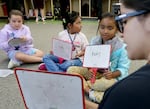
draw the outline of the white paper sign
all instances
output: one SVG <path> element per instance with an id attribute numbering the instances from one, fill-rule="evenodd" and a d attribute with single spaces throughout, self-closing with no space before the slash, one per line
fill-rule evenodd
<path id="1" fill-rule="evenodd" d="M 84 102 L 83 82 L 80 76 L 74 75 L 55 73 L 47 73 L 39 71 L 31 71 L 19 69 L 18 68 L 15 72 L 16 77 L 19 84 L 20 89 L 23 97 L 26 108 L 27 109 L 85 109 Z"/>
<path id="2" fill-rule="evenodd" d="M 52 45 L 53 49 L 53 53 L 54 55 L 62 58 L 66 60 L 70 60 L 72 57 L 72 44 L 68 42 L 67 42 L 57 39 L 54 38 L 53 41 L 53 47 Z"/>
<path id="3" fill-rule="evenodd" d="M 14 73 L 14 71 L 13 70 L 5 69 L 0 69 L 0 77 L 7 77 L 9 75 Z"/>
<path id="4" fill-rule="evenodd" d="M 92 46 L 87 46 L 85 52 L 83 64 L 84 67 L 95 68 L 108 68 L 109 66 L 110 57 L 111 47 L 110 45 L 94 45 Z"/>

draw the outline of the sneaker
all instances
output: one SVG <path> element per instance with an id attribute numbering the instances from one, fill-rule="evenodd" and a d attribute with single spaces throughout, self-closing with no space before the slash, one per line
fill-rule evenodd
<path id="1" fill-rule="evenodd" d="M 46 63 L 41 63 L 38 68 L 40 70 L 47 70 L 45 64 Z"/>
<path id="2" fill-rule="evenodd" d="M 45 18 L 42 18 L 42 21 L 45 22 Z"/>
<path id="3" fill-rule="evenodd" d="M 45 18 L 42 18 L 42 21 L 44 25 L 45 23 Z"/>
<path id="4" fill-rule="evenodd" d="M 89 99 L 94 102 L 96 103 L 100 103 L 103 97 L 104 93 L 105 92 L 100 92 L 92 90 L 90 90 L 89 93 Z"/>
<path id="5" fill-rule="evenodd" d="M 8 64 L 8 68 L 10 69 L 15 67 L 20 66 L 20 63 L 15 62 L 11 59 Z"/>
<path id="6" fill-rule="evenodd" d="M 35 22 L 38 23 L 38 20 L 40 19 L 36 18 Z"/>

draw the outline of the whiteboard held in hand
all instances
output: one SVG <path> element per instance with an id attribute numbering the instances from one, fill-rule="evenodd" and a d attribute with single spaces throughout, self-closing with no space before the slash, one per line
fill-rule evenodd
<path id="1" fill-rule="evenodd" d="M 94 45 L 90 46 L 87 46 L 85 52 L 83 64 L 84 67 L 95 68 L 102 68 L 106 69 L 105 68 L 107 69 L 109 66 L 110 58 L 111 46 L 109 45 Z"/>
<path id="2" fill-rule="evenodd" d="M 53 73 L 40 71 L 20 69 L 15 69 L 15 75 L 19 85 L 20 89 L 24 102 L 26 109 L 85 109 L 83 86 L 83 82 L 81 77 L 76 75 L 67 74 Z"/>
<path id="3" fill-rule="evenodd" d="M 72 57 L 72 44 L 68 42 L 62 40 L 56 39 L 54 37 L 53 42 L 52 48 L 53 52 L 54 55 L 62 58 L 66 60 L 70 60 Z"/>
<path id="4" fill-rule="evenodd" d="M 13 38 L 9 40 L 8 43 L 10 45 L 14 47 L 17 46 L 19 46 L 25 43 L 22 39 L 18 38 Z"/>

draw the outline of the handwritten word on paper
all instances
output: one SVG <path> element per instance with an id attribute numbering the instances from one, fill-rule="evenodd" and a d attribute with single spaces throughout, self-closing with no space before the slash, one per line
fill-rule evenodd
<path id="1" fill-rule="evenodd" d="M 84 67 L 97 68 L 108 68 L 109 66 L 110 57 L 111 47 L 110 45 L 94 45 L 92 46 L 87 46 L 85 52 L 83 64 Z"/>

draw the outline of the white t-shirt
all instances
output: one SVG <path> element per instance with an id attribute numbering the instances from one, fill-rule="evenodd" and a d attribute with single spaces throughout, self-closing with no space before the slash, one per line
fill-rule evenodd
<path id="1" fill-rule="evenodd" d="M 74 55 L 71 57 L 75 57 L 76 54 L 81 52 L 81 51 L 85 49 L 85 47 L 89 44 L 86 36 L 81 32 L 73 34 L 69 34 L 67 30 L 65 30 L 61 32 L 58 34 L 58 39 L 71 43 L 72 43 L 72 40 L 74 45 L 72 46 L 75 46 L 75 49 L 72 54 Z M 83 60 L 83 56 L 79 58 L 81 59 L 82 60 Z"/>

